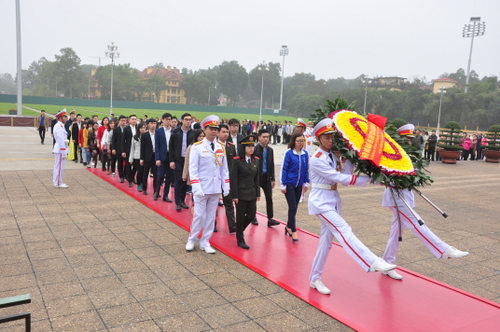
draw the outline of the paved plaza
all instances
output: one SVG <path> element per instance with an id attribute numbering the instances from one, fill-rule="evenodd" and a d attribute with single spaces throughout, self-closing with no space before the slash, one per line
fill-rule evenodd
<path id="1" fill-rule="evenodd" d="M 347 327 L 222 253 L 208 255 L 202 251 L 186 252 L 184 248 L 187 232 L 88 171 L 79 163 L 67 162 L 65 177 L 69 189 L 55 189 L 52 184 L 52 168 L 51 139 L 49 133 L 45 145 L 41 145 L 35 128 L 0 126 L 0 298 L 30 293 L 32 304 L 0 310 L 0 316 L 31 310 L 34 331 L 306 331 L 351 331 Z M 424 194 L 449 215 L 446 220 L 421 198 L 416 197 L 417 211 L 436 234 L 451 245 L 471 253 L 467 258 L 442 261 L 436 259 L 408 230 L 404 235 L 397 261 L 400 266 L 500 304 L 500 165 L 481 161 L 462 161 L 454 166 L 435 162 L 428 167 L 436 181 L 431 187 L 423 189 Z M 359 238 L 377 255 L 382 255 L 389 233 L 392 213 L 381 205 L 383 187 L 371 185 L 366 188 L 342 187 L 343 215 Z M 319 234 L 319 220 L 307 214 L 307 198 L 299 207 L 298 227 Z M 277 185 L 274 192 L 276 218 L 286 220 L 287 204 Z M 22 324 L 0 324 L 0 331 L 23 331 Z M 278 174 L 284 145 L 274 146 Z M 263 198 L 258 207 L 259 211 L 266 212 Z M 343 285 L 328 285 L 332 292 Z M 426 308 L 415 308 L 416 315 Z M 339 273 L 345 273 L 339 265 Z"/>

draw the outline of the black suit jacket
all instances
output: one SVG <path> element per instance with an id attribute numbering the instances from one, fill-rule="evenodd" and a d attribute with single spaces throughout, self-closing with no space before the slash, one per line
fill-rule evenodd
<path id="1" fill-rule="evenodd" d="M 72 125 L 71 132 L 71 139 L 75 141 L 78 145 L 78 137 L 80 128 L 83 122 L 80 123 L 80 127 L 79 127 L 77 122 L 75 120 Z"/>
<path id="2" fill-rule="evenodd" d="M 120 126 L 113 128 L 113 131 L 111 147 L 112 150 L 116 150 L 116 155 L 120 155 L 125 152 L 127 152 L 125 144 L 125 140 L 124 138 L 126 126 L 124 129 L 124 133 L 122 134 L 121 128 Z"/>
<path id="3" fill-rule="evenodd" d="M 125 129 L 124 130 L 124 138 L 125 152 L 129 155 L 131 148 L 133 136 L 132 131 L 130 125 L 126 125 Z"/>
<path id="4" fill-rule="evenodd" d="M 244 148 L 239 142 L 245 137 L 242 134 L 238 133 L 237 134 L 237 153 L 239 153 L 240 149 Z M 233 143 L 231 134 L 229 134 L 229 136 L 227 140 L 228 141 L 232 142 Z"/>
<path id="5" fill-rule="evenodd" d="M 275 181 L 275 175 L 274 154 L 273 150 L 268 143 L 267 156 L 267 173 L 263 174 L 263 165 L 264 161 L 263 156 L 263 149 L 261 145 L 256 143 L 254 153 L 260 160 L 260 177 L 261 181 Z"/>
<path id="6" fill-rule="evenodd" d="M 183 135 L 183 131 L 180 126 L 172 132 L 169 143 L 169 162 L 180 162 L 181 160 L 182 145 Z M 186 148 L 193 142 L 194 136 L 194 132 L 191 128 L 187 134 L 187 143 Z"/>
<path id="7" fill-rule="evenodd" d="M 149 131 L 142 133 L 141 139 L 141 143 L 140 160 L 142 160 L 146 162 L 150 162 L 153 158 L 154 161 L 154 156 L 155 154 L 153 148 L 153 144 L 151 138 L 150 132 Z"/>

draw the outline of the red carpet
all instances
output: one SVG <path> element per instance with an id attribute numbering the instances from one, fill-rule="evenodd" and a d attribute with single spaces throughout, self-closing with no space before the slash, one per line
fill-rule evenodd
<path id="1" fill-rule="evenodd" d="M 310 288 L 308 278 L 312 261 L 316 251 L 318 239 L 315 235 L 299 229 L 299 244 L 293 244 L 290 238 L 284 236 L 284 226 L 269 228 L 263 215 L 258 216 L 259 226 L 249 225 L 245 233 L 245 238 L 251 249 L 247 251 L 236 246 L 235 236 L 228 233 L 224 207 L 218 211 L 218 233 L 214 233 L 211 243 L 215 248 L 253 270 L 324 312 L 354 329 L 360 331 L 500 331 L 500 304 L 493 302 L 399 267 L 398 272 L 405 277 L 403 281 L 397 281 L 377 273 L 366 273 L 350 259 L 339 245 L 333 245 L 322 279 L 326 286 L 331 289 L 332 295 L 323 295 Z M 135 187 L 130 188 L 98 169 L 89 169 L 95 174 L 188 231 L 191 220 L 191 210 L 175 211 L 175 204 L 153 200 L 151 191 L 147 197 L 138 192 Z"/>

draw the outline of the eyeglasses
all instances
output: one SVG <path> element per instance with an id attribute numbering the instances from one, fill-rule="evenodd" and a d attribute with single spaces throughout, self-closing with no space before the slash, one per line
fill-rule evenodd
<path id="1" fill-rule="evenodd" d="M 304 143 L 304 140 L 295 140 L 296 143 Z"/>

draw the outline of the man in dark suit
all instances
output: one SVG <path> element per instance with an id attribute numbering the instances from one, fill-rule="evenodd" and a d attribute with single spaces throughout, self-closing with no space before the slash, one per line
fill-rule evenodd
<path id="1" fill-rule="evenodd" d="M 128 164 L 125 140 L 126 116 L 120 114 L 119 119 L 118 126 L 113 129 L 112 141 L 111 146 L 112 154 L 117 156 L 117 162 L 118 174 L 120 178 L 120 183 L 123 183 L 126 175 L 125 164 L 126 163 Z"/>
<path id="2" fill-rule="evenodd" d="M 126 161 L 128 161 L 133 137 L 135 136 L 136 132 L 137 119 L 136 115 L 129 115 L 129 122 L 124 131 L 124 140 L 126 156 Z M 135 175 L 137 171 L 129 162 L 126 162 L 125 171 L 126 169 L 126 175 L 128 182 L 128 186 L 132 188 L 132 183 L 134 180 Z"/>
<path id="3" fill-rule="evenodd" d="M 244 136 L 239 132 L 240 126 L 240 124 L 238 120 L 234 118 L 233 118 L 228 121 L 229 128 L 229 132 L 230 134 L 228 138 L 229 141 L 232 142 L 235 147 L 236 151 L 236 155 L 238 154 L 240 149 L 241 149 L 241 144 L 239 143 L 243 138 Z"/>
<path id="4" fill-rule="evenodd" d="M 156 166 L 155 157 L 156 126 L 157 124 L 156 119 L 152 118 L 146 121 L 148 131 L 144 132 L 141 137 L 140 165 L 143 166 L 143 195 L 148 195 L 147 190 L 150 170 L 153 175 L 153 190 L 155 190 L 157 183 L 157 170 Z"/>
<path id="5" fill-rule="evenodd" d="M 255 154 L 260 160 L 260 186 L 264 192 L 266 200 L 266 206 L 268 222 L 268 227 L 279 225 L 279 223 L 273 219 L 274 214 L 273 209 L 272 190 L 275 185 L 275 176 L 274 155 L 273 150 L 269 145 L 270 134 L 268 130 L 262 128 L 258 133 L 258 137 L 259 143 L 255 145 Z M 254 219 L 251 224 L 258 225 L 258 221 Z"/>
<path id="6" fill-rule="evenodd" d="M 71 139 L 75 147 L 74 152 L 74 162 L 77 163 L 78 161 L 78 154 L 80 157 L 80 162 L 83 163 L 83 159 L 81 153 L 81 149 L 79 146 L 78 142 L 78 138 L 79 132 L 82 126 L 82 116 L 81 114 L 77 114 L 76 119 L 72 124 L 70 132 L 71 132 Z"/>
<path id="7" fill-rule="evenodd" d="M 170 185 L 173 175 L 173 171 L 170 167 L 169 162 L 169 142 L 173 131 L 170 124 L 172 116 L 169 112 L 162 115 L 162 120 L 163 126 L 157 129 L 156 128 L 155 151 L 155 160 L 158 171 L 157 180 L 153 197 L 155 201 L 160 197 L 159 191 L 163 181 L 164 181 L 165 185 L 164 184 L 163 200 L 170 203 L 172 202 L 169 197 Z"/>
<path id="8" fill-rule="evenodd" d="M 188 207 L 185 203 L 185 199 L 187 188 L 186 181 L 183 181 L 182 176 L 187 147 L 193 142 L 194 136 L 194 132 L 191 128 L 192 116 L 188 113 L 184 113 L 181 118 L 181 126 L 174 130 L 171 135 L 169 145 L 169 156 L 170 168 L 173 170 L 174 176 L 175 200 L 177 212 L 181 210 L 181 208 L 188 209 Z"/>
<path id="9" fill-rule="evenodd" d="M 231 175 L 233 163 L 233 159 L 237 156 L 236 151 L 235 144 L 234 144 L 228 140 L 229 133 L 229 129 L 228 125 L 224 124 L 220 124 L 219 127 L 218 139 L 220 143 L 224 146 L 229 172 L 229 177 L 231 180 Z M 228 225 L 229 233 L 233 233 L 236 231 L 236 227 L 234 209 L 231 192 L 225 196 L 223 194 L 223 201 L 225 208 Z"/>

